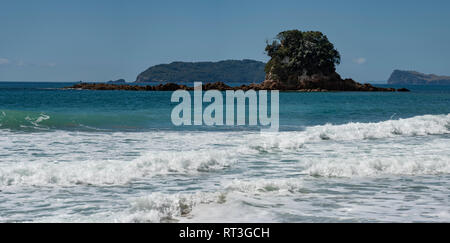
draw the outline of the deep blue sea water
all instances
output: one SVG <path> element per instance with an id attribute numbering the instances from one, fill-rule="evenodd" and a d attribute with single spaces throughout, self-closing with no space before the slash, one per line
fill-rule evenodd
<path id="1" fill-rule="evenodd" d="M 175 103 L 170 102 L 172 92 L 60 90 L 74 83 L 12 82 L 0 82 L 0 221 L 139 222 L 177 222 L 181 221 L 246 222 L 376 222 L 380 221 L 395 222 L 450 222 L 450 86 L 407 86 L 412 91 L 407 93 L 361 92 L 342 92 L 310 93 L 280 92 L 280 133 L 260 134 L 259 127 L 245 126 L 174 126 L 169 118 Z"/>

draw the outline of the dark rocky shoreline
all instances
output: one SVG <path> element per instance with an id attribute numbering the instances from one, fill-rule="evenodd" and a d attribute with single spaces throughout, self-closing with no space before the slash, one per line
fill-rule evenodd
<path id="1" fill-rule="evenodd" d="M 326 76 L 316 75 L 305 77 L 300 77 L 298 82 L 287 84 L 271 80 L 266 80 L 259 84 L 251 83 L 253 84 L 232 87 L 222 82 L 206 83 L 202 85 L 202 90 L 217 90 L 221 91 L 230 90 L 274 90 L 300 92 L 320 92 L 349 91 L 372 92 L 407 92 L 410 90 L 403 88 L 399 89 L 376 87 L 370 84 L 360 84 L 351 79 L 341 79 L 338 74 Z M 123 84 L 101 83 L 79 83 L 63 89 L 96 90 L 117 90 L 140 91 L 164 91 L 187 90 L 194 90 L 194 88 L 179 84 L 173 83 L 168 83 L 151 86 L 151 85 L 142 86 L 142 85 Z"/>

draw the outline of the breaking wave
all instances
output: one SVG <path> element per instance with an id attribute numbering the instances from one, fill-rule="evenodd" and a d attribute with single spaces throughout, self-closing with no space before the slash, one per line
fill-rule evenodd
<path id="1" fill-rule="evenodd" d="M 132 161 L 109 160 L 101 161 L 89 161 L 77 162 L 77 161 L 53 163 L 49 162 L 32 162 L 34 163 L 20 162 L 11 163 L 0 167 L 0 186 L 62 186 L 85 185 L 123 185 L 136 180 L 148 178 L 157 175 L 177 174 L 186 175 L 190 175 L 205 172 L 212 172 L 224 169 L 230 167 L 235 161 L 224 152 L 211 152 L 186 151 L 182 152 L 171 152 L 149 153 L 139 157 Z"/>
<path id="2" fill-rule="evenodd" d="M 384 121 L 376 123 L 350 123 L 339 125 L 328 124 L 324 125 L 307 127 L 304 131 L 296 132 L 283 132 L 272 134 L 261 134 L 262 138 L 258 139 L 251 145 L 254 149 L 262 151 L 272 151 L 278 149 L 292 150 L 301 149 L 307 143 L 314 142 L 318 142 L 326 140 L 339 141 L 364 140 L 379 139 L 406 136 L 416 136 L 437 135 L 450 134 L 450 114 L 445 115 L 430 115 L 418 116 L 410 118 Z"/>
<path id="3" fill-rule="evenodd" d="M 335 159 L 331 158 L 327 159 L 315 159 L 314 162 L 310 162 L 304 172 L 312 176 L 319 177 L 369 177 L 391 175 L 407 175 L 411 176 L 418 175 L 431 175 L 446 174 L 450 173 L 450 161 L 448 155 L 426 156 L 426 159 L 424 156 L 380 157 L 348 158 L 342 159 Z"/>
<path id="4" fill-rule="evenodd" d="M 450 114 L 446 115 L 430 115 L 418 116 L 410 118 L 394 120 L 390 120 L 376 123 L 350 123 L 342 125 L 329 125 L 310 127 L 306 129 L 307 133 L 314 137 L 317 137 L 323 140 L 343 140 L 366 139 L 372 139 L 385 138 L 403 135 L 404 136 L 418 136 L 429 135 L 446 134 L 450 133 Z"/>
<path id="5" fill-rule="evenodd" d="M 240 196 L 249 197 L 257 195 L 267 195 L 276 196 L 290 195 L 296 193 L 300 193 L 303 186 L 302 180 L 294 179 L 260 179 L 250 181 L 238 180 L 234 180 L 230 182 L 224 182 L 220 191 L 212 192 L 181 193 L 173 194 L 153 193 L 147 196 L 136 198 L 131 200 L 131 208 L 130 212 L 122 217 L 120 221 L 127 222 L 177 222 L 184 219 L 193 217 L 196 212 L 192 211 L 197 207 L 206 206 L 218 206 L 231 203 L 228 201 L 239 201 Z"/>
<path id="6" fill-rule="evenodd" d="M 283 132 L 272 134 L 264 134 L 244 132 L 224 132 L 212 133 L 206 132 L 181 134 L 176 132 L 168 133 L 123 133 L 122 140 L 129 136 L 145 141 L 146 146 L 154 146 L 154 150 L 150 152 L 139 152 L 139 157 L 124 159 L 102 159 L 101 152 L 97 158 L 79 161 L 76 156 L 69 158 L 67 153 L 73 154 L 74 149 L 81 149 L 84 154 L 89 154 L 91 143 L 103 143 L 105 147 L 114 142 L 115 136 L 106 134 L 91 137 L 86 141 L 79 139 L 80 133 L 71 133 L 61 132 L 48 134 L 44 137 L 53 136 L 50 140 L 32 136 L 25 137 L 30 145 L 34 142 L 39 143 L 39 149 L 46 150 L 55 145 L 42 143 L 59 142 L 62 155 L 68 161 L 60 162 L 57 157 L 45 157 L 29 162 L 29 155 L 16 154 L 17 158 L 4 161 L 0 166 L 0 186 L 29 185 L 44 186 L 61 185 L 65 186 L 78 185 L 121 185 L 156 175 L 173 174 L 187 175 L 206 172 L 212 172 L 227 169 L 241 160 L 247 161 L 255 156 L 265 156 L 264 152 L 279 154 L 307 165 L 302 172 L 313 176 L 336 177 L 373 176 L 388 174 L 402 174 L 409 175 L 450 173 L 449 153 L 447 146 L 447 138 L 432 144 L 427 148 L 422 148 L 421 157 L 414 154 L 397 154 L 391 151 L 382 150 L 367 154 L 344 151 L 333 156 L 315 156 L 311 158 L 291 153 L 307 151 L 321 155 L 327 155 L 329 149 L 338 150 L 343 148 L 331 148 L 329 144 L 323 144 L 323 141 L 337 141 L 333 144 L 338 144 L 342 141 L 370 140 L 384 138 L 449 134 L 450 115 L 427 115 L 405 119 L 393 120 L 376 123 L 350 123 L 342 125 L 328 125 L 308 127 L 305 131 Z M 183 151 L 158 151 L 158 148 L 170 144 L 183 147 Z M 49 117 L 43 114 L 29 120 L 37 124 L 48 121 Z M 423 155 L 427 151 L 431 151 L 437 146 L 441 146 L 440 153 Z M 164 137 L 159 144 L 152 144 L 152 137 Z M 421 150 L 421 146 L 403 148 L 407 151 Z M 63 141 L 78 141 L 79 145 L 66 145 Z M 15 143 L 5 140 L 7 147 L 14 148 Z M 32 146 L 21 149 L 31 150 L 36 148 Z M 122 151 L 128 147 L 120 147 Z M 86 142 L 90 143 L 79 147 Z M 58 140 L 55 136 L 61 136 Z"/>

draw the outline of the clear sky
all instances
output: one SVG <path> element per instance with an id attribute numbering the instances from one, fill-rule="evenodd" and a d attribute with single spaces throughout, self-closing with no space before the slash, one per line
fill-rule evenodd
<path id="1" fill-rule="evenodd" d="M 152 65 L 177 61 L 214 61 L 228 59 L 251 59 L 268 61 L 264 51 L 266 39 L 272 39 L 278 32 L 290 29 L 323 31 L 341 53 L 342 62 L 337 71 L 344 77 L 351 77 L 358 81 L 380 81 L 388 78 L 393 69 L 417 70 L 422 72 L 450 75 L 450 0 L 417 1 L 413 0 L 328 1 L 238 0 L 203 0 L 164 1 L 116 0 L 0 0 L 0 81 L 104 81 L 121 78 L 133 82 L 139 73 Z"/>

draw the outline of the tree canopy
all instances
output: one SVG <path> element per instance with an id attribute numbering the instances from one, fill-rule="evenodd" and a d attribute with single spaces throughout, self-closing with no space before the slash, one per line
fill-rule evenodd
<path id="1" fill-rule="evenodd" d="M 287 80 L 303 75 L 323 74 L 327 75 L 335 72 L 335 65 L 340 64 L 340 55 L 333 45 L 323 33 L 316 31 L 308 31 L 304 32 L 297 30 L 282 31 L 277 35 L 275 40 L 271 43 L 267 43 L 266 52 L 271 58 L 265 68 L 266 73 L 270 73 L 274 79 Z"/>

